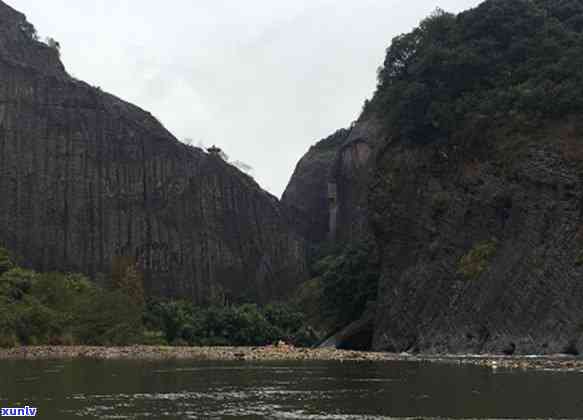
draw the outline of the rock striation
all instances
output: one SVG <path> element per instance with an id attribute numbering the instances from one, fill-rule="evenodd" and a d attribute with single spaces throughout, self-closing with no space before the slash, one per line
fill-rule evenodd
<path id="1" fill-rule="evenodd" d="M 331 208 L 334 204 L 333 200 L 332 173 L 338 152 L 348 137 L 349 130 L 341 129 L 327 138 L 320 141 L 307 152 L 298 163 L 292 176 L 282 196 L 282 203 L 287 206 L 294 215 L 297 221 L 296 225 L 299 232 L 313 243 L 319 243 L 326 240 L 330 236 Z"/>
<path id="2" fill-rule="evenodd" d="M 292 201 L 309 200 L 304 208 L 323 208 L 326 194 L 321 178 L 334 186 L 335 200 L 313 220 L 307 220 L 309 226 L 323 225 L 327 218 L 329 236 L 340 242 L 371 233 L 378 244 L 382 269 L 378 292 L 372 348 L 397 352 L 558 353 L 583 353 L 583 157 L 580 95 L 572 92 L 582 87 L 577 66 L 568 59 L 570 48 L 579 52 L 583 5 L 545 0 L 508 2 L 488 0 L 476 8 L 456 16 L 438 11 L 411 33 L 395 38 L 379 76 L 377 92 L 356 124 L 328 156 L 327 165 L 317 164 L 312 149 L 302 160 L 288 188 L 303 185 L 306 190 Z M 565 52 L 560 79 L 553 76 L 556 60 L 548 60 L 550 44 L 560 57 Z M 543 93 L 540 98 L 532 96 L 536 88 Z"/>
<path id="3" fill-rule="evenodd" d="M 191 298 L 199 303 L 217 296 L 228 299 L 244 296 L 262 301 L 283 297 L 306 277 L 304 240 L 291 229 L 288 215 L 277 199 L 261 189 L 252 179 L 218 157 L 180 143 L 148 112 L 69 76 L 61 63 L 58 50 L 36 40 L 34 29 L 22 14 L 0 1 L 0 241 L 23 258 L 27 265 L 42 270 L 79 271 L 94 277 L 110 274 L 114 265 L 122 259 L 135 261 L 143 272 L 146 289 L 150 294 Z"/>
<path id="4" fill-rule="evenodd" d="M 538 132 L 536 137 L 517 142 L 499 133 L 490 133 L 488 143 L 482 145 L 487 154 L 454 143 L 438 146 L 408 147 L 394 143 L 387 144 L 380 155 L 370 198 L 372 223 L 380 248 L 383 265 L 373 348 L 398 351 L 413 350 L 427 352 L 506 352 L 509 348 L 518 353 L 577 353 L 583 349 L 580 342 L 583 322 L 583 310 L 579 304 L 583 298 L 581 255 L 583 240 L 581 224 L 583 190 L 580 154 L 577 136 L 567 125 Z"/>
<path id="5" fill-rule="evenodd" d="M 342 129 L 311 147 L 299 162 L 282 197 L 282 203 L 295 212 L 302 234 L 311 242 L 317 244 L 327 241 L 336 242 L 344 242 L 357 241 L 371 236 L 368 221 L 368 210 L 367 202 L 369 181 L 375 148 L 383 137 L 378 122 L 372 119 L 367 121 L 354 123 L 349 129 Z"/>

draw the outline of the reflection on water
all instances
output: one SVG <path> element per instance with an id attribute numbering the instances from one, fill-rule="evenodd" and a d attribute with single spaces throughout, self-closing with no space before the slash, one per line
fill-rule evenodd
<path id="1" fill-rule="evenodd" d="M 247 362 L 165 362 L 76 360 L 72 361 L 0 361 L 0 407 L 34 406 L 39 408 L 39 419 L 269 419 L 379 419 L 412 417 L 489 418 L 583 418 L 583 374 L 575 372 L 563 373 L 496 370 L 481 367 L 407 362 L 372 363 L 308 362 L 278 362 L 255 364 Z"/>

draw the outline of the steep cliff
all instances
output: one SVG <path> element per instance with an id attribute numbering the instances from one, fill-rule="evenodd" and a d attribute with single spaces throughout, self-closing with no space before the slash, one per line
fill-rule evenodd
<path id="1" fill-rule="evenodd" d="M 374 348 L 395 350 L 545 353 L 583 351 L 580 341 L 583 330 L 581 236 L 583 208 L 583 154 L 581 114 L 583 107 L 580 62 L 572 60 L 583 52 L 583 2 L 525 1 L 510 2 L 491 0 L 457 16 L 439 12 L 424 21 L 417 29 L 392 41 L 380 77 L 377 91 L 362 118 L 383 115 L 387 139 L 379 152 L 369 198 L 372 225 L 381 249 L 382 268 L 374 342 Z"/>
<path id="2" fill-rule="evenodd" d="M 583 233 L 583 118 L 583 80 L 580 73 L 583 48 L 583 2 L 488 0 L 476 8 L 455 16 L 438 10 L 413 31 L 393 39 L 379 76 L 379 85 L 373 99 L 367 102 L 355 128 L 373 125 L 376 129 L 361 137 L 372 150 L 361 173 L 351 163 L 331 177 L 337 180 L 339 209 L 345 198 L 350 217 L 338 219 L 338 238 L 343 228 L 363 214 L 377 242 L 382 266 L 372 347 L 379 350 L 438 352 L 576 353 L 583 351 Z M 343 154 L 341 146 L 336 154 L 335 169 Z M 362 175 L 344 177 L 347 171 Z"/>
<path id="3" fill-rule="evenodd" d="M 338 151 L 342 146 L 349 134 L 348 130 L 341 129 L 327 138 L 320 141 L 307 152 L 298 163 L 285 191 L 282 196 L 282 203 L 292 211 L 296 218 L 296 226 L 303 236 L 315 243 L 325 241 L 330 235 L 330 214 L 331 200 L 334 200 L 332 188 L 332 170 Z"/>
<path id="4" fill-rule="evenodd" d="M 573 126 L 553 126 L 532 137 L 517 139 L 514 134 L 492 131 L 482 154 L 458 144 L 412 148 L 395 143 L 387 145 L 382 154 L 370 199 L 376 236 L 381 247 L 383 264 L 374 345 L 376 349 L 460 352 L 498 352 L 513 348 L 522 353 L 550 353 L 576 350 L 583 326 L 583 292 L 581 259 L 583 199 L 581 154 L 583 150 Z"/>
<path id="5" fill-rule="evenodd" d="M 304 246 L 301 238 L 291 231 L 287 216 L 276 199 L 264 191 L 250 178 L 219 158 L 180 143 L 150 114 L 109 94 L 69 77 L 59 59 L 58 51 L 36 40 L 34 29 L 21 14 L 0 1 L 0 242 L 24 258 L 27 264 L 41 270 L 79 271 L 94 276 L 108 274 L 119 259 L 135 260 L 145 276 L 146 289 L 152 294 L 188 297 L 200 302 L 219 292 L 234 298 L 243 295 L 263 301 L 283 296 L 305 278 Z"/>
<path id="6" fill-rule="evenodd" d="M 382 126 L 372 119 L 353 124 L 349 129 L 341 130 L 313 146 L 299 162 L 282 198 L 282 203 L 292 209 L 297 220 L 296 224 L 311 245 L 310 262 L 311 280 L 303 285 L 297 294 L 297 300 L 304 311 L 310 315 L 310 321 L 326 334 L 335 334 L 322 345 L 333 345 L 343 348 L 357 349 L 370 348 L 372 340 L 374 305 L 378 275 L 378 254 L 375 248 L 369 223 L 369 208 L 367 202 L 370 179 L 377 147 L 382 144 Z"/>
<path id="7" fill-rule="evenodd" d="M 311 147 L 299 162 L 282 197 L 282 203 L 295 211 L 300 231 L 313 243 L 317 244 L 325 241 L 340 242 L 350 242 L 370 236 L 367 213 L 367 197 L 370 168 L 375 148 L 381 138 L 380 126 L 374 119 L 353 124 L 349 129 L 342 129 Z"/>

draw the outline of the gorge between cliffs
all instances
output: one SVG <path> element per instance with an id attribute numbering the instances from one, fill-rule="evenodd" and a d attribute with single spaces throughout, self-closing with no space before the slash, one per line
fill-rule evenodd
<path id="1" fill-rule="evenodd" d="M 260 346 L 273 344 L 417 354 L 578 354 L 583 351 L 583 76 L 583 1 L 487 0 L 475 8 L 455 15 L 438 9 L 410 32 L 396 37 L 388 47 L 376 90 L 356 121 L 314 144 L 298 163 L 281 200 L 262 189 L 255 180 L 224 159 L 217 149 L 204 149 L 179 142 L 151 113 L 71 76 L 61 62 L 58 42 L 41 42 L 25 16 L 0 0 L 0 346 L 5 347 L 44 345 Z"/>

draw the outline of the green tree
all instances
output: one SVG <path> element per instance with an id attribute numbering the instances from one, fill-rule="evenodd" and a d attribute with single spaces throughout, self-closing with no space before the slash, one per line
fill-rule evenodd
<path id="1" fill-rule="evenodd" d="M 524 130 L 543 121 L 581 112 L 583 108 L 583 74 L 580 70 L 583 66 L 583 7 L 579 0 L 487 0 L 475 8 L 456 16 L 438 10 L 411 32 L 396 37 L 388 48 L 383 67 L 379 70 L 377 91 L 366 106 L 361 117 L 366 118 L 372 114 L 384 121 L 389 134 L 405 143 L 421 144 L 448 141 L 479 119 L 493 123 L 499 118 Z"/>
<path id="2" fill-rule="evenodd" d="M 12 257 L 10 253 L 6 248 L 0 247 L 0 275 L 1 275 L 5 272 L 15 267 Z"/>
<path id="3" fill-rule="evenodd" d="M 320 298 L 323 317 L 332 320 L 332 325 L 334 329 L 340 328 L 357 319 L 362 315 L 368 303 L 376 299 L 379 275 L 379 263 L 376 248 L 372 243 L 363 242 L 363 243 L 350 244 L 340 251 L 322 258 L 315 263 L 313 269 L 320 280 L 321 288 Z"/>

